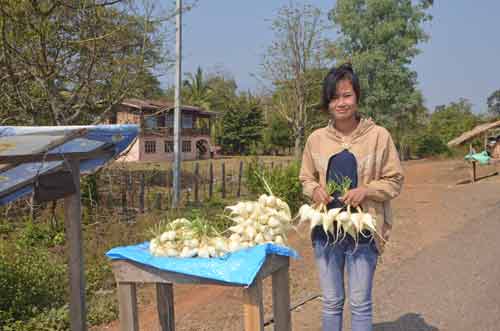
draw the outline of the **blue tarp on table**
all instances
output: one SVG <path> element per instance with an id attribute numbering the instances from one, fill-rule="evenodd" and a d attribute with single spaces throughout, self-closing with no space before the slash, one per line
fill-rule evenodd
<path id="1" fill-rule="evenodd" d="M 482 165 L 486 165 L 490 163 L 491 158 L 489 154 L 485 151 L 478 153 L 470 153 L 465 156 L 465 160 L 472 161 L 476 161 L 480 163 Z"/>
<path id="2" fill-rule="evenodd" d="M 268 243 L 226 254 L 225 256 L 218 258 L 203 258 L 199 257 L 191 258 L 183 258 L 161 257 L 151 255 L 149 251 L 149 242 L 145 242 L 140 244 L 131 246 L 117 247 L 110 250 L 105 254 L 111 259 L 124 259 L 139 263 L 162 270 L 224 282 L 239 285 L 248 286 L 252 284 L 260 269 L 264 263 L 268 255 L 273 254 L 297 258 L 298 254 L 292 249 L 282 246 Z"/>

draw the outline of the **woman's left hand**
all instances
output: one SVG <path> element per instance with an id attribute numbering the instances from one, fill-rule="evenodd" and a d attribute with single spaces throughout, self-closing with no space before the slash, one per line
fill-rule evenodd
<path id="1" fill-rule="evenodd" d="M 368 191 L 368 189 L 364 187 L 360 187 L 349 190 L 344 196 L 343 196 L 339 199 L 343 202 L 348 205 L 355 207 L 359 206 L 364 200 L 366 198 Z"/>

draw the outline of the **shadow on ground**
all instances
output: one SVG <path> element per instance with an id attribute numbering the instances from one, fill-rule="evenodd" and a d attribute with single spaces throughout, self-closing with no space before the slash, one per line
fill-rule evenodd
<path id="1" fill-rule="evenodd" d="M 373 331 L 438 331 L 440 330 L 436 327 L 428 324 L 420 314 L 414 313 L 409 313 L 402 316 L 396 320 L 391 322 L 386 322 L 378 323 L 374 324 Z"/>

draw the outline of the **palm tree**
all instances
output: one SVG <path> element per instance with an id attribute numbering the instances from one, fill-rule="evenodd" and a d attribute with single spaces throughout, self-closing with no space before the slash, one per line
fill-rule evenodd
<path id="1" fill-rule="evenodd" d="M 210 109 L 210 104 L 209 100 L 211 92 L 211 89 L 206 80 L 204 80 L 202 68 L 198 67 L 195 74 L 189 73 L 186 74 L 187 78 L 183 82 L 184 91 L 185 93 L 186 102 L 194 106 L 201 107 L 208 110 Z"/>

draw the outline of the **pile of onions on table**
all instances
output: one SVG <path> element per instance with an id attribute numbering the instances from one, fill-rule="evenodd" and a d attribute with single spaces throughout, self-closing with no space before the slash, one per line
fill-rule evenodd
<path id="1" fill-rule="evenodd" d="M 225 208 L 230 211 L 228 217 L 235 223 L 220 235 L 207 221 L 200 218 L 191 221 L 184 218 L 177 219 L 161 226 L 156 232 L 155 236 L 150 242 L 150 253 L 157 256 L 180 257 L 184 258 L 195 257 L 219 257 L 231 252 L 265 243 L 271 243 L 286 246 L 287 242 L 286 232 L 291 228 L 292 217 L 288 204 L 275 196 L 262 194 L 257 201 L 243 201 Z M 222 235 L 227 233 L 229 237 Z"/>
<path id="2" fill-rule="evenodd" d="M 286 234 L 288 230 L 292 228 L 291 222 L 292 218 L 288 204 L 282 200 L 272 195 L 267 195 L 263 194 L 255 201 L 240 202 L 236 205 L 227 207 L 231 212 L 231 218 L 235 224 L 228 229 L 232 233 L 229 239 L 229 248 L 231 252 L 242 248 L 252 247 L 260 244 L 271 243 L 287 246 L 287 239 Z"/>
<path id="3" fill-rule="evenodd" d="M 217 235 L 217 231 L 207 221 L 197 217 L 193 220 L 189 220 L 185 218 L 180 218 L 167 223 L 160 223 L 154 231 L 156 236 L 150 242 L 149 248 L 152 255 L 172 257 L 193 257 L 197 256 L 204 257 L 215 257 L 224 255 L 227 251 L 226 239 Z"/>

